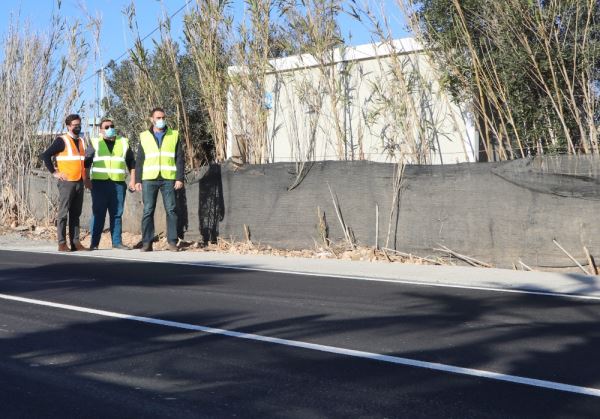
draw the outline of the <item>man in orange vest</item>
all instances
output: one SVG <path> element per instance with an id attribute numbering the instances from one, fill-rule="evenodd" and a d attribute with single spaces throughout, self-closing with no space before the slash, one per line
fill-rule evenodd
<path id="1" fill-rule="evenodd" d="M 42 158 L 49 171 L 58 181 L 59 199 L 57 223 L 58 243 L 58 251 L 62 252 L 66 251 L 89 250 L 80 243 L 80 223 L 79 219 L 82 211 L 84 192 L 84 186 L 89 188 L 90 184 L 84 166 L 86 146 L 84 139 L 80 137 L 81 129 L 81 117 L 75 113 L 66 117 L 65 122 L 68 132 L 56 138 L 47 150 L 42 154 Z M 67 218 L 69 227 L 70 249 L 66 241 L 66 234 Z M 53 163 L 52 156 L 56 161 L 56 168 Z"/>

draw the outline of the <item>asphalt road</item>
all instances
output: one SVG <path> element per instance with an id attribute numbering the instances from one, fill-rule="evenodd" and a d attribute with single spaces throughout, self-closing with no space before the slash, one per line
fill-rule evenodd
<path id="1" fill-rule="evenodd" d="M 0 418 L 35 417 L 177 417 L 337 417 L 416 418 L 599 417 L 600 391 L 595 395 L 577 394 L 578 389 L 600 389 L 600 300 L 591 300 L 283 274 L 42 254 L 0 251 Z M 401 359 L 500 374 L 501 380 L 445 371 L 394 363 L 389 360 Z M 539 387 L 535 381 L 528 384 L 501 381 L 513 376 L 572 386 L 575 392 Z M 253 334 L 249 339 L 182 328 L 193 325 Z M 114 317 L 115 313 L 174 322 L 154 325 L 143 319 Z M 390 356 L 382 360 L 365 359 L 350 350 Z M 49 307 L 46 301 L 77 307 Z M 33 301 L 13 301 L 7 297 L 23 297 Z"/>

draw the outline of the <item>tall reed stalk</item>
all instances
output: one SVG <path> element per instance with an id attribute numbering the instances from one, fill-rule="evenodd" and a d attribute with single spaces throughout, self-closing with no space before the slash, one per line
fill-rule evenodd
<path id="1" fill-rule="evenodd" d="M 39 165 L 38 155 L 62 129 L 62 122 L 66 114 L 78 111 L 76 104 L 80 97 L 80 87 L 90 53 L 89 44 L 82 26 L 79 22 L 67 21 L 59 16 L 60 4 L 43 34 L 31 30 L 28 24 L 22 24 L 18 16 L 12 16 L 10 25 L 2 42 L 2 60 L 0 64 L 0 124 L 3 133 L 0 137 L 1 152 L 0 157 L 0 220 L 5 224 L 25 222 L 33 214 L 29 198 L 29 179 L 32 169 Z"/>
<path id="2" fill-rule="evenodd" d="M 517 0 L 495 1 L 489 0 L 467 3 L 456 0 L 398 0 L 415 35 L 429 47 L 428 51 L 444 70 L 448 87 L 457 101 L 470 102 L 487 160 L 501 160 L 547 153 L 598 153 L 598 80 L 597 62 L 600 57 L 598 33 L 600 26 L 600 6 L 594 0 L 551 0 L 540 2 Z"/>
<path id="3" fill-rule="evenodd" d="M 214 141 L 216 161 L 224 161 L 227 157 L 227 132 L 226 128 L 227 114 L 227 101 L 228 83 L 227 68 L 230 62 L 229 53 L 229 48 L 226 41 L 232 26 L 232 18 L 230 12 L 230 1 L 224 0 L 196 0 L 195 8 L 185 17 L 184 28 L 187 50 L 196 68 L 198 77 L 196 87 L 203 104 L 206 108 L 209 120 L 208 131 Z"/>

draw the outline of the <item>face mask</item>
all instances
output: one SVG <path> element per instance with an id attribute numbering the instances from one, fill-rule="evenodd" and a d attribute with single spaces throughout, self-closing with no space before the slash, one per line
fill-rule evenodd
<path id="1" fill-rule="evenodd" d="M 106 131 L 105 132 L 104 137 L 107 138 L 111 138 L 115 136 L 116 135 L 116 131 L 115 128 L 108 128 L 104 130 Z"/>
<path id="2" fill-rule="evenodd" d="M 166 123 L 164 119 L 160 119 L 155 121 L 154 126 L 159 129 L 163 129 L 166 125 Z"/>
<path id="3" fill-rule="evenodd" d="M 72 133 L 77 136 L 81 133 L 81 127 L 75 127 L 72 129 Z"/>

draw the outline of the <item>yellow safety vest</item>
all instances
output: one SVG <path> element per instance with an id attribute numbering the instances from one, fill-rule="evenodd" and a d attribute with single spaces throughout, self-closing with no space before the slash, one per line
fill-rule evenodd
<path id="1" fill-rule="evenodd" d="M 91 169 L 91 180 L 111 180 L 119 182 L 123 182 L 126 178 L 127 168 L 125 160 L 126 154 L 129 147 L 129 139 L 122 137 L 116 137 L 114 146 L 111 153 L 109 150 L 105 139 L 101 138 L 94 138 L 92 142 L 95 152 Z"/>
<path id="2" fill-rule="evenodd" d="M 140 134 L 140 143 L 144 151 L 145 158 L 143 166 L 142 180 L 152 180 L 157 179 L 160 175 L 163 179 L 172 180 L 176 180 L 176 148 L 178 140 L 178 131 L 167 129 L 162 141 L 160 150 L 154 136 L 149 130 L 145 131 Z"/>

